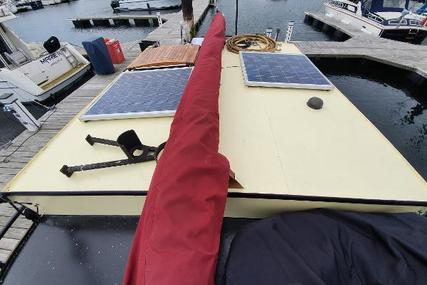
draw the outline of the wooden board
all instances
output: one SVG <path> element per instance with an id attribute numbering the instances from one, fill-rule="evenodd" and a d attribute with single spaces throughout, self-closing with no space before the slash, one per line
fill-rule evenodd
<path id="1" fill-rule="evenodd" d="M 200 46 L 192 45 L 167 45 L 153 48 L 149 48 L 143 51 L 128 67 L 129 70 L 138 69 L 142 69 L 152 67 L 169 66 L 184 65 L 189 66 L 194 65 L 197 55 Z"/>

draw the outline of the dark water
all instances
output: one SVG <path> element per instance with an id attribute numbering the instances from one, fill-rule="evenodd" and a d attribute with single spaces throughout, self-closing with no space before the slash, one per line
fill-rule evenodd
<path id="1" fill-rule="evenodd" d="M 385 136 L 427 181 L 427 109 L 426 84 L 422 87 L 417 87 L 408 78 L 409 73 L 379 64 L 360 60 L 333 60 L 319 59 L 314 62 L 333 83 Z"/>
<path id="2" fill-rule="evenodd" d="M 18 18 L 7 22 L 7 25 L 11 28 L 26 42 L 40 42 L 45 40 L 54 35 L 65 41 L 82 46 L 80 42 L 96 36 L 103 36 L 117 39 L 123 42 L 142 39 L 154 28 L 146 27 L 129 27 L 107 28 L 103 27 L 87 29 L 75 29 L 70 19 L 72 18 L 88 16 L 95 16 L 114 15 L 110 5 L 110 0 L 78 0 L 72 2 L 55 5 L 47 6 L 43 9 L 15 14 Z"/>
<path id="3" fill-rule="evenodd" d="M 264 33 L 266 28 L 273 28 L 274 32 L 278 28 L 282 29 L 279 39 L 283 39 L 287 28 L 288 22 L 291 20 L 295 21 L 292 40 L 305 40 L 318 41 L 331 40 L 326 34 L 315 31 L 311 26 L 304 24 L 304 11 L 323 11 L 323 0 L 239 0 L 238 33 Z M 226 18 L 226 35 L 234 35 L 235 17 L 235 0 L 218 0 L 217 8 L 223 12 Z M 199 36 L 203 36 L 206 32 L 213 16 L 215 10 L 211 10 L 208 14 L 198 33 Z"/>

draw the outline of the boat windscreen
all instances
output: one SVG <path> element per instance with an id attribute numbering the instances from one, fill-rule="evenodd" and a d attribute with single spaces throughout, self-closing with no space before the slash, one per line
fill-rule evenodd
<path id="1" fill-rule="evenodd" d="M 397 0 L 399 1 L 391 0 L 372 0 L 371 5 L 370 11 L 373 12 L 402 12 L 403 10 L 408 8 L 409 4 L 409 0 Z"/>

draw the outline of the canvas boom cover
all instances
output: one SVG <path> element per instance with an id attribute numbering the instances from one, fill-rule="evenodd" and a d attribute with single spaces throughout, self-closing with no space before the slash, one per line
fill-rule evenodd
<path id="1" fill-rule="evenodd" d="M 174 118 L 166 146 L 155 170 L 139 223 L 133 241 L 124 278 L 123 284 L 128 285 L 144 284 L 157 285 L 183 284 L 188 285 L 214 284 L 215 271 L 220 238 L 220 234 L 228 187 L 229 164 L 226 158 L 218 153 L 219 139 L 219 121 L 218 102 L 221 71 L 221 54 L 225 40 L 225 21 L 223 15 L 219 13 L 214 17 L 206 35 L 194 68 Z"/>

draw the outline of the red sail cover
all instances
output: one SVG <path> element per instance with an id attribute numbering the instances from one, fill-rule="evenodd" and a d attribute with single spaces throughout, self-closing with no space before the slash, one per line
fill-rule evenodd
<path id="1" fill-rule="evenodd" d="M 221 68 L 221 53 L 224 45 L 225 21 L 223 15 L 217 13 L 206 35 L 197 60 L 172 124 L 169 139 L 153 176 L 148 195 L 136 232 L 128 260 L 123 285 L 169 285 L 173 284 L 194 285 L 214 284 L 214 280 L 221 228 L 228 187 L 229 164 L 226 158 L 218 153 L 219 137 L 219 122 L 218 103 Z"/>

